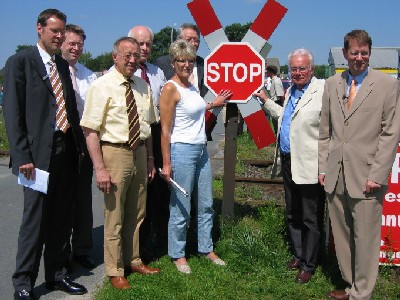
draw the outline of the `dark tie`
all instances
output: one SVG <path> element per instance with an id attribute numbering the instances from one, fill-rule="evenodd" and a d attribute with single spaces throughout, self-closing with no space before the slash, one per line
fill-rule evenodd
<path id="1" fill-rule="evenodd" d="M 63 89 L 61 81 L 54 61 L 51 59 L 49 63 L 50 65 L 50 80 L 53 90 L 56 101 L 57 108 L 56 113 L 56 125 L 59 129 L 65 133 L 70 126 L 68 122 L 67 116 L 67 112 L 65 106 L 65 101 L 63 93 Z"/>
<path id="2" fill-rule="evenodd" d="M 126 91 L 125 96 L 126 100 L 127 112 L 129 124 L 129 138 L 128 143 L 130 147 L 134 150 L 136 149 L 139 144 L 140 140 L 139 138 L 140 136 L 140 131 L 139 116 L 138 116 L 136 103 L 131 86 L 132 79 L 128 79 L 122 84 L 126 86 Z"/>
<path id="3" fill-rule="evenodd" d="M 357 91 L 356 89 L 356 85 L 357 83 L 354 77 L 351 82 L 351 86 L 350 86 L 348 99 L 347 104 L 347 108 L 349 111 L 353 103 L 356 96 Z"/>
<path id="4" fill-rule="evenodd" d="M 145 63 L 141 64 L 139 64 L 139 68 L 141 69 L 141 78 L 145 80 L 149 85 L 150 83 L 149 78 L 146 71 L 147 67 Z"/>

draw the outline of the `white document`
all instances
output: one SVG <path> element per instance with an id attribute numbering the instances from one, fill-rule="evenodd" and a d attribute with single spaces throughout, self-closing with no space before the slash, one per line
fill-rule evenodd
<path id="1" fill-rule="evenodd" d="M 18 179 L 18 184 L 19 184 L 37 191 L 47 194 L 48 185 L 49 173 L 46 171 L 41 170 L 37 168 L 35 168 L 35 180 L 29 180 L 25 178 L 24 174 L 20 173 L 19 172 Z"/>

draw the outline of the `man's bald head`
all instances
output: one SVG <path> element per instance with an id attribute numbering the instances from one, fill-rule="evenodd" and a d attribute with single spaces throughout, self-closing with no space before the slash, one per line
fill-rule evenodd
<path id="1" fill-rule="evenodd" d="M 153 41 L 154 34 L 153 32 L 149 27 L 145 26 L 135 26 L 128 32 L 128 36 L 133 38 L 137 40 L 140 46 L 140 63 L 145 63 L 150 55 Z"/>

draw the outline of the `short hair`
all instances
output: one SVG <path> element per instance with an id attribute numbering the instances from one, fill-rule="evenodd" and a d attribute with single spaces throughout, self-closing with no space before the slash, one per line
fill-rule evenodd
<path id="1" fill-rule="evenodd" d="M 118 54 L 119 52 L 119 47 L 121 43 L 122 42 L 126 41 L 131 43 L 134 44 L 136 44 L 139 48 L 139 44 L 136 39 L 135 39 L 131 37 L 122 37 L 120 38 L 114 42 L 113 47 L 113 51 L 112 49 L 113 54 Z"/>
<path id="2" fill-rule="evenodd" d="M 149 30 L 151 38 L 152 41 L 154 38 L 154 34 L 153 30 L 149 27 L 144 25 L 140 25 L 146 28 L 148 30 Z M 131 28 L 128 33 L 127 36 L 130 37 L 135 38 L 132 33 L 132 30 L 138 26 L 134 26 L 136 27 Z"/>
<path id="3" fill-rule="evenodd" d="M 275 76 L 278 72 L 278 68 L 276 66 L 272 65 L 268 66 L 267 66 L 266 70 L 269 72 L 273 73 Z"/>
<path id="4" fill-rule="evenodd" d="M 37 20 L 37 24 L 39 24 L 43 27 L 47 26 L 47 20 L 52 17 L 54 16 L 59 19 L 66 23 L 67 19 L 66 15 L 60 11 L 56 9 L 46 9 L 40 13 Z"/>
<path id="5" fill-rule="evenodd" d="M 344 38 L 344 49 L 345 51 L 349 50 L 350 46 L 350 41 L 353 40 L 357 41 L 360 44 L 366 44 L 369 46 L 369 50 L 371 53 L 372 44 L 372 40 L 368 33 L 364 30 L 355 29 L 357 30 L 353 30 L 346 34 Z"/>
<path id="6" fill-rule="evenodd" d="M 297 56 L 304 55 L 308 56 L 308 57 L 310 61 L 310 66 L 314 67 L 314 57 L 312 53 L 308 49 L 304 48 L 299 48 L 291 51 L 288 56 L 288 64 L 290 68 L 290 62 L 293 56 Z"/>
<path id="7" fill-rule="evenodd" d="M 171 45 L 169 49 L 169 53 L 171 62 L 177 59 L 182 58 L 192 59 L 196 59 L 196 50 L 194 46 L 185 40 L 181 39 L 180 39 L 171 44 Z"/>
<path id="8" fill-rule="evenodd" d="M 196 24 L 190 23 L 185 23 L 181 25 L 181 26 L 178 30 L 177 39 L 182 39 L 183 37 L 183 30 L 187 29 L 191 29 L 197 32 L 197 33 L 200 38 L 200 31 Z"/>
<path id="9" fill-rule="evenodd" d="M 80 26 L 72 24 L 67 24 L 66 27 L 66 32 L 71 32 L 76 34 L 82 37 L 84 41 L 86 40 L 86 36 L 84 31 Z"/>

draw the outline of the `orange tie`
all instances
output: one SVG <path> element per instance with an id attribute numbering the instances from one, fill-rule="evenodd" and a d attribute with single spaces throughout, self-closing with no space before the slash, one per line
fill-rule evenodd
<path id="1" fill-rule="evenodd" d="M 353 103 L 356 96 L 357 91 L 356 89 L 356 85 L 357 83 L 354 77 L 351 82 L 351 86 L 350 86 L 348 99 L 347 104 L 347 108 L 349 111 Z"/>

